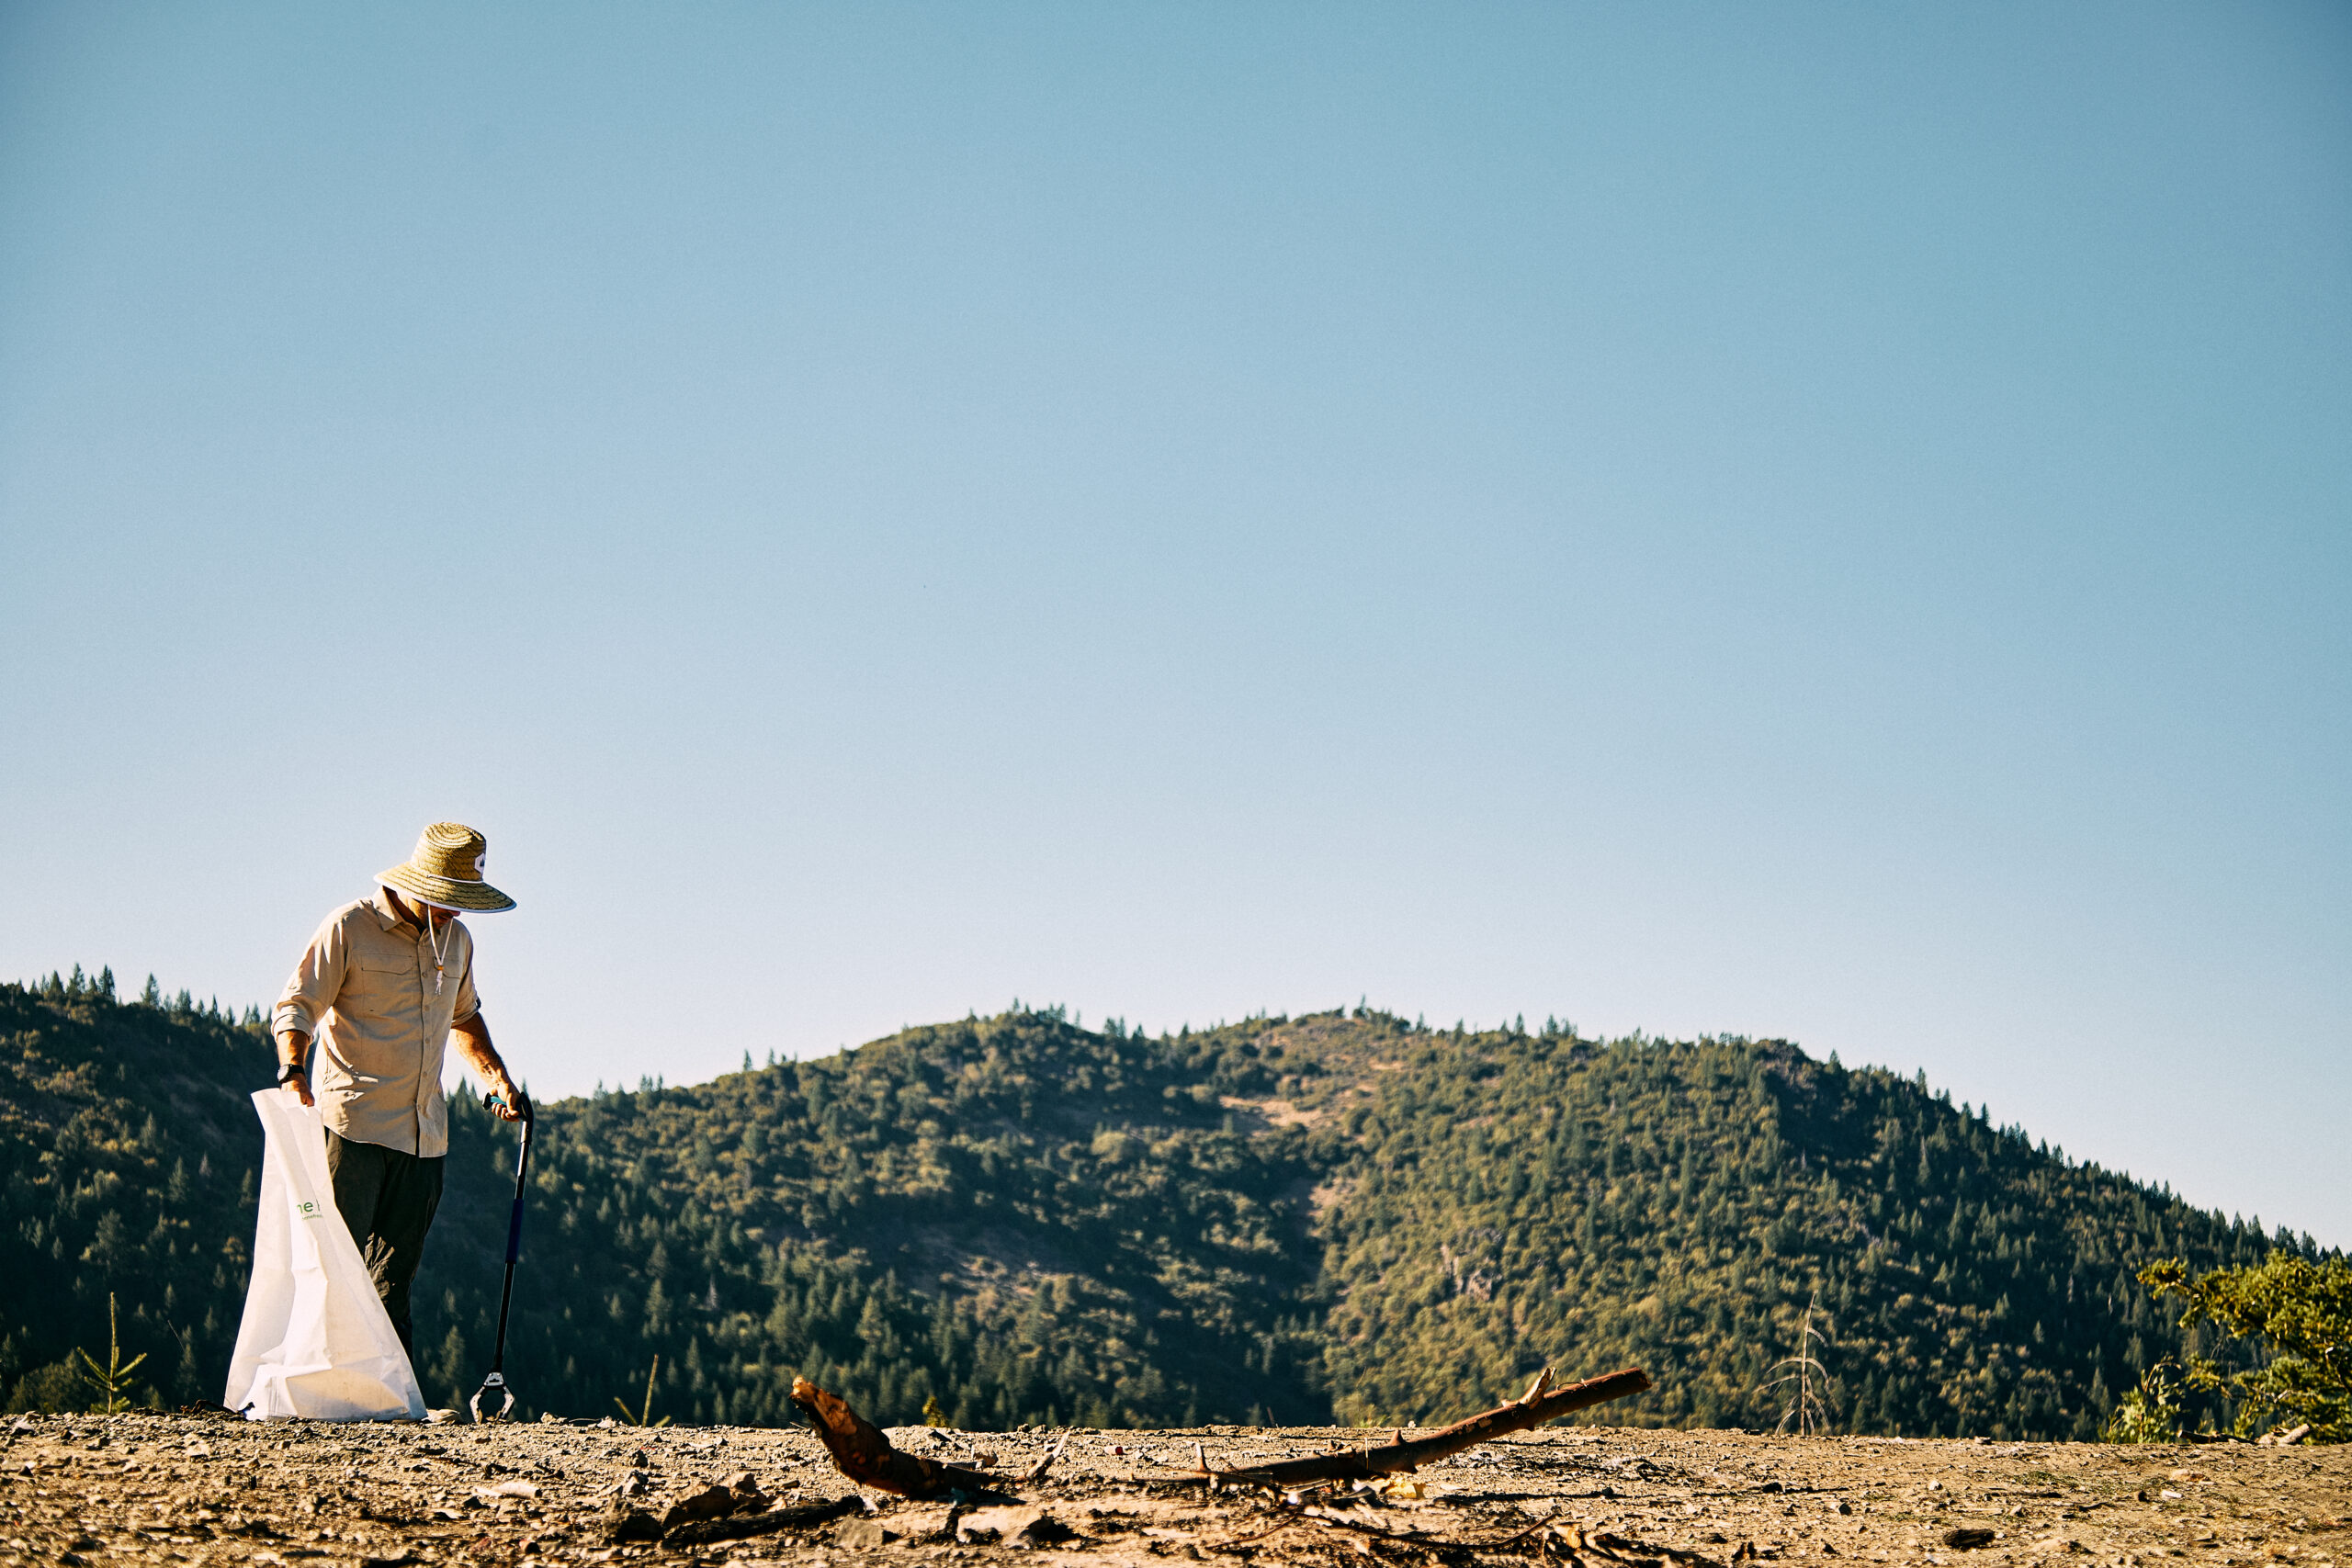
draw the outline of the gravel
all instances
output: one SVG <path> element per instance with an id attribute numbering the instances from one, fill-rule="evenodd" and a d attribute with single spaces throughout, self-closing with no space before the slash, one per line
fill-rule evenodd
<path id="1" fill-rule="evenodd" d="M 1513 1436 L 1427 1468 L 1384 1495 L 1341 1490 L 1283 1497 L 1187 1480 L 1195 1441 L 1216 1468 L 1308 1454 L 1376 1435 L 1325 1428 L 1076 1432 L 1046 1483 L 1020 1490 L 1019 1503 L 913 1503 L 876 1495 L 848 1517 L 684 1550 L 618 1540 L 620 1522 L 723 1485 L 752 1498 L 750 1518 L 818 1516 L 852 1491 L 805 1430 L 246 1422 L 231 1416 L 0 1417 L 0 1564 L 246 1563 L 363 1568 L 396 1563 L 785 1562 L 810 1567 L 933 1559 L 965 1564 L 1015 1555 L 1037 1565 L 1177 1559 L 1244 1562 L 1497 1564 L 1723 1568 L 1744 1562 L 2145 1565 L 2170 1562 L 2352 1568 L 2352 1448 L 2158 1447 L 1781 1437 L 1568 1427 Z M 1019 1473 L 1050 1448 L 1056 1433 L 964 1433 L 898 1427 L 892 1440 L 909 1450 Z"/>

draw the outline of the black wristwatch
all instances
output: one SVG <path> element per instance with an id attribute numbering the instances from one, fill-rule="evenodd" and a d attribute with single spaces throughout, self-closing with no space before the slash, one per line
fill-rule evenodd
<path id="1" fill-rule="evenodd" d="M 300 1076 L 307 1078 L 307 1068 L 300 1065 L 282 1066 L 277 1069 L 277 1083 L 281 1088 L 292 1077 Z"/>

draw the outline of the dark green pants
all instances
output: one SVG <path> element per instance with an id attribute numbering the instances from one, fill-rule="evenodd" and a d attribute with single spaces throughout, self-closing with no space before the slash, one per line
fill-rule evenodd
<path id="1" fill-rule="evenodd" d="M 346 1140 L 331 1130 L 327 1134 L 327 1155 L 336 1206 L 360 1251 L 401 1342 L 414 1361 L 409 1289 L 422 1260 L 425 1239 L 442 1194 L 444 1156 L 421 1157 L 379 1145 Z"/>

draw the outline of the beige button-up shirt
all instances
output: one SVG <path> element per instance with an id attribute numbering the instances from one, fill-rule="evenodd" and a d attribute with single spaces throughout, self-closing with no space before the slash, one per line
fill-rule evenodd
<path id="1" fill-rule="evenodd" d="M 373 897 L 344 906 L 329 916 L 315 933 L 273 1010 L 273 1031 L 299 1030 L 315 1041 L 311 1084 L 326 1126 L 346 1138 L 426 1157 L 443 1156 L 447 1149 L 447 1109 L 440 1082 L 448 1031 L 480 1010 L 471 967 L 472 942 L 463 924 L 452 919 L 439 932 L 441 982 L 436 993 L 435 945 L 424 931 L 400 919 L 380 886 Z"/>

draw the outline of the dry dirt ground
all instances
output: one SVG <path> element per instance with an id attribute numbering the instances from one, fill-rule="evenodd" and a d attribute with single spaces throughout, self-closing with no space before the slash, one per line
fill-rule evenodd
<path id="1" fill-rule="evenodd" d="M 2293 1562 L 2302 1568 L 2352 1567 L 2352 1448 L 2155 1448 L 1773 1437 L 1561 1426 L 1501 1439 L 1423 1470 L 1391 1497 L 1343 1491 L 1290 1497 L 1185 1482 L 1197 1441 L 1216 1468 L 1320 1452 L 1367 1435 L 1323 1428 L 1076 1433 L 1046 1481 L 1019 1489 L 1019 1505 L 913 1504 L 876 1495 L 865 1509 L 807 1431 L 403 1424 L 363 1426 L 131 1415 L 0 1418 L 0 1564 L 156 1562 L 333 1565 L 778 1562 L 817 1568 L 929 1561 L 1074 1568 L 1166 1558 L 1224 1563 L 1473 1568 L 1728 1568 L 1746 1561 L 2006 1565 Z M 1019 1473 L 1049 1446 L 1046 1433 L 954 1434 L 898 1427 L 889 1435 L 908 1450 Z M 675 1529 L 659 1544 L 616 1538 L 653 1528 L 673 1502 L 731 1483 L 734 1517 Z M 828 1501 L 856 1513 L 779 1530 Z M 680 1544 L 716 1528 L 759 1532 L 742 1539 Z"/>

